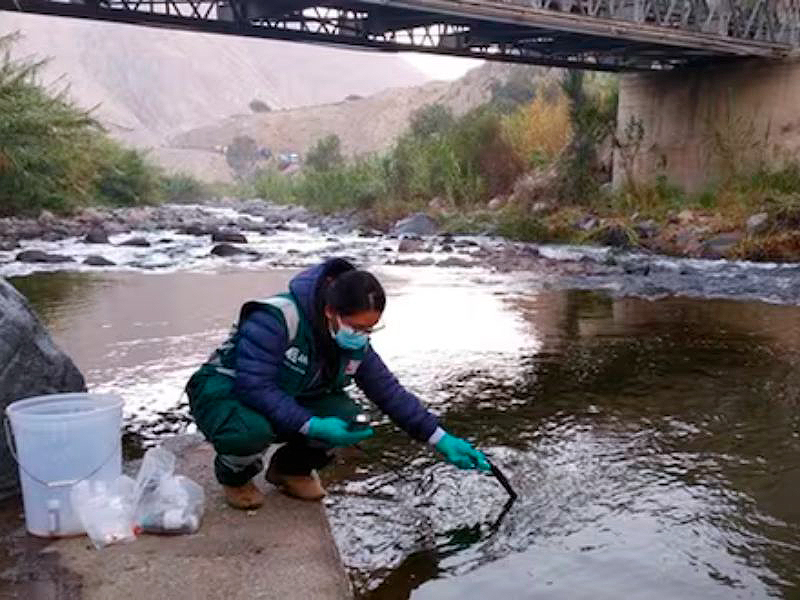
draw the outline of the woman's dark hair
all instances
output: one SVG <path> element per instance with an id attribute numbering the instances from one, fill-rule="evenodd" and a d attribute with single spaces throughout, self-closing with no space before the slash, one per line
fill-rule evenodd
<path id="1" fill-rule="evenodd" d="M 331 262 L 315 293 L 315 313 L 313 325 L 315 345 L 323 362 L 323 378 L 328 381 L 332 380 L 338 372 L 340 357 L 340 348 L 332 338 L 329 331 L 325 314 L 325 306 L 329 305 L 339 314 L 349 316 L 367 310 L 383 311 L 385 306 L 385 292 L 376 278 L 368 272 L 356 270 L 352 264 L 342 258 Z"/>
<path id="2" fill-rule="evenodd" d="M 332 281 L 327 287 L 325 295 L 325 303 L 337 313 L 344 316 L 350 316 L 364 311 L 373 310 L 380 313 L 384 311 L 386 300 L 385 293 L 379 281 L 368 271 L 352 270 L 341 274 Z"/>

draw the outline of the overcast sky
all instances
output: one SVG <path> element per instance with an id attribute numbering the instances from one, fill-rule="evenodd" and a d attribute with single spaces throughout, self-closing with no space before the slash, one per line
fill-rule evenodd
<path id="1" fill-rule="evenodd" d="M 475 59 L 418 53 L 409 52 L 401 54 L 402 58 L 414 66 L 433 79 L 442 80 L 449 80 L 456 79 L 461 76 L 470 69 L 480 65 L 484 61 Z"/>

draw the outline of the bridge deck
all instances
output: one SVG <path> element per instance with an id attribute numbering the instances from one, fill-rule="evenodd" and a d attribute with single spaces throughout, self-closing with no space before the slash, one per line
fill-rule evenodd
<path id="1" fill-rule="evenodd" d="M 535 64 L 609 70 L 665 70 L 697 63 L 746 57 L 779 58 L 788 54 L 800 41 L 800 9 L 782 10 L 773 0 L 745 1 L 752 8 L 724 12 L 710 9 L 704 0 L 537 0 L 506 2 L 483 0 L 91 0 L 68 2 L 61 0 L 0 0 L 0 9 L 163 26 L 200 31 L 318 43 L 350 45 L 389 51 L 409 50 Z"/>

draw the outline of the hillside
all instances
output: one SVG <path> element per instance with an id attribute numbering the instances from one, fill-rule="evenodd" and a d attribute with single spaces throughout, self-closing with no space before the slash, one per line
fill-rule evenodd
<path id="1" fill-rule="evenodd" d="M 408 126 L 411 114 L 420 107 L 430 104 L 440 103 L 450 108 L 457 116 L 489 101 L 494 87 L 508 80 L 512 73 L 525 70 L 530 77 L 546 76 L 548 69 L 507 65 L 498 63 L 486 63 L 453 82 L 431 82 L 420 86 L 386 90 L 368 97 L 317 106 L 255 114 L 233 116 L 210 125 L 193 129 L 171 137 L 168 143 L 170 149 L 157 150 L 155 156 L 170 167 L 189 171 L 204 179 L 218 179 L 227 168 L 221 149 L 230 144 L 235 136 L 249 136 L 259 145 L 274 152 L 296 152 L 301 155 L 319 139 L 329 134 L 339 135 L 345 155 L 361 155 L 386 150 Z"/>
<path id="2" fill-rule="evenodd" d="M 148 151 L 151 158 L 171 171 L 184 171 L 206 181 L 229 181 L 234 177 L 222 151 L 237 136 L 246 135 L 275 154 L 286 151 L 302 154 L 320 138 L 333 132 L 340 137 L 345 154 L 356 155 L 385 150 L 407 127 L 411 113 L 426 104 L 443 103 L 459 115 L 491 99 L 492 88 L 523 67 L 487 62 L 454 82 L 427 82 L 427 77 L 398 55 L 338 49 L 302 44 L 186 32 L 62 18 L 25 15 L 0 11 L 0 35 L 18 30 L 23 36 L 14 49 L 17 55 L 50 59 L 44 70 L 44 81 L 59 90 L 68 84 L 70 96 L 82 107 L 96 106 L 95 114 L 115 138 Z M 249 105 L 255 99 L 269 107 L 269 112 L 253 112 Z M 542 74 L 547 70 L 531 67 L 531 73 Z"/>
<path id="3" fill-rule="evenodd" d="M 0 35 L 18 30 L 23 36 L 16 48 L 15 54 L 51 59 L 44 71 L 46 81 L 60 87 L 69 82 L 72 99 L 84 107 L 98 106 L 96 114 L 116 137 L 141 147 L 158 147 L 172 134 L 220 120 L 231 115 L 251 112 L 248 105 L 257 98 L 274 110 L 336 102 L 352 94 L 367 95 L 390 87 L 419 85 L 428 78 L 396 55 L 351 51 L 301 44 L 168 30 L 63 18 L 26 15 L 0 11 Z"/>

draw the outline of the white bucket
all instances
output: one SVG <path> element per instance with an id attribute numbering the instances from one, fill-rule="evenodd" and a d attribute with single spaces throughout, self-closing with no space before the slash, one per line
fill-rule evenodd
<path id="1" fill-rule="evenodd" d="M 40 396 L 17 401 L 5 408 L 13 430 L 13 439 L 5 424 L 8 443 L 18 461 L 27 531 L 35 536 L 56 537 L 81 534 L 85 532 L 71 506 L 70 491 L 73 485 L 84 480 L 111 482 L 121 474 L 121 431 L 123 402 L 118 396 L 78 393 Z"/>

